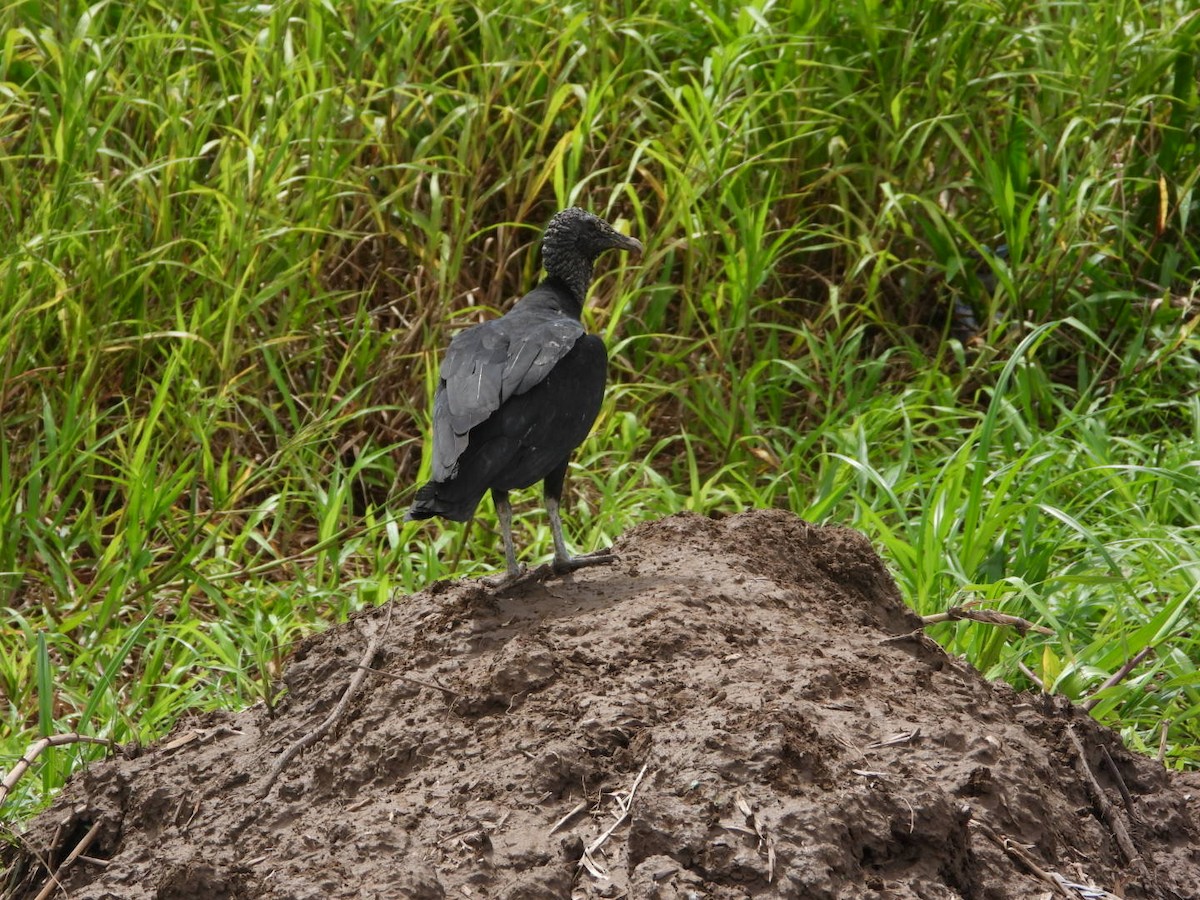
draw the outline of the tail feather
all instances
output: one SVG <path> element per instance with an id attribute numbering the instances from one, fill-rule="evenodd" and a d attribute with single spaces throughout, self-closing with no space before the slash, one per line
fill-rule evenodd
<path id="1" fill-rule="evenodd" d="M 405 515 L 405 521 L 429 519 L 436 516 L 455 521 L 465 522 L 471 519 L 482 495 L 466 498 L 453 496 L 452 485 L 430 481 L 418 489 L 412 504 Z"/>

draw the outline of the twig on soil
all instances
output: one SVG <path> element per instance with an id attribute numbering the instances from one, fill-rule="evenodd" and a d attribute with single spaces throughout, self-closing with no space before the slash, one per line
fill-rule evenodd
<path id="1" fill-rule="evenodd" d="M 0 783 L 0 807 L 4 803 L 8 795 L 40 754 L 50 747 L 81 743 L 99 744 L 115 750 L 116 744 L 111 740 L 82 735 L 74 732 L 43 737 L 32 743 Z"/>
<path id="2" fill-rule="evenodd" d="M 1100 701 L 1100 694 L 1107 689 L 1116 685 L 1122 681 L 1149 655 L 1154 652 L 1154 646 L 1146 646 L 1123 665 L 1093 692 L 1091 696 L 1080 704 L 1082 709 L 1089 711 L 1095 707 Z"/>
<path id="3" fill-rule="evenodd" d="M 1077 896 L 1072 894 L 1057 878 L 1043 869 L 1021 848 L 1013 841 L 1007 837 L 998 833 L 982 822 L 974 821 L 970 824 L 977 829 L 991 840 L 1013 859 L 1025 868 L 1028 872 L 1052 887 L 1056 893 L 1071 900 L 1078 900 Z"/>
<path id="4" fill-rule="evenodd" d="M 1101 751 L 1106 764 L 1114 778 L 1130 820 L 1136 823 L 1138 820 L 1132 797 L 1123 777 L 1106 747 L 1100 746 Z"/>
<path id="5" fill-rule="evenodd" d="M 1030 682 L 1037 686 L 1043 694 L 1047 693 L 1043 679 L 1042 679 L 1022 662 L 1018 662 L 1018 666 L 1020 670 Z"/>
<path id="6" fill-rule="evenodd" d="M 606 878 L 604 871 L 592 858 L 592 854 L 600 848 L 620 825 L 629 817 L 636 791 L 648 767 L 648 761 L 642 767 L 627 793 L 623 798 L 619 791 L 612 794 L 618 805 L 619 813 L 611 826 L 594 841 L 585 848 L 577 866 L 585 868 L 596 878 Z"/>
<path id="7" fill-rule="evenodd" d="M 439 691 L 448 696 L 458 699 L 463 696 L 452 689 L 445 687 L 434 682 L 426 681 L 402 674 L 389 672 L 371 667 L 358 664 L 347 664 L 350 668 L 364 669 L 368 672 L 392 679 L 406 682 Z"/>
<path id="8" fill-rule="evenodd" d="M 1118 809 L 1107 799 L 1088 762 L 1085 749 L 1076 732 L 1074 726 L 1070 725 L 1066 730 L 1075 750 L 1077 767 L 1086 790 L 1101 816 L 1112 832 L 1122 856 L 1127 864 L 1135 868 L 1145 884 L 1149 882 L 1149 875 L 1142 857 L 1135 846 Z"/>
<path id="9" fill-rule="evenodd" d="M 378 650 L 382 636 L 390 625 L 393 606 L 389 608 L 387 619 L 381 627 L 376 623 L 371 623 L 372 629 L 368 637 L 367 646 L 346 689 L 335 708 L 317 728 L 297 740 L 284 751 L 276 761 L 267 777 L 257 793 L 257 799 L 262 800 L 269 794 L 276 780 L 283 771 L 300 752 L 321 740 L 340 720 L 364 682 L 369 671 L 374 671 L 369 665 Z"/>
<path id="10" fill-rule="evenodd" d="M 768 835 L 765 826 L 760 822 L 752 808 L 739 791 L 735 793 L 735 802 L 738 808 L 754 831 L 759 841 L 759 853 L 765 846 L 767 853 L 768 872 L 767 879 L 768 883 L 772 883 L 776 857 L 774 843 Z"/>
<path id="11" fill-rule="evenodd" d="M 101 821 L 97 820 L 55 871 L 49 875 L 49 879 L 40 892 L 36 895 L 35 900 L 46 900 L 62 887 L 60 877 L 71 864 L 82 854 L 87 850 L 98 834 L 102 825 Z"/>
<path id="12" fill-rule="evenodd" d="M 1032 630 L 1044 635 L 1054 635 L 1054 631 L 1047 627 L 1038 625 L 1023 618 L 988 609 L 976 609 L 963 606 L 954 606 L 943 612 L 920 617 L 924 626 L 950 621 L 967 620 L 993 625 L 1014 627 L 1023 635 Z"/>
<path id="13" fill-rule="evenodd" d="M 916 741 L 921 735 L 921 728 L 915 728 L 910 731 L 897 733 L 883 739 L 872 742 L 866 745 L 865 749 L 870 750 L 910 743 Z"/>
<path id="14" fill-rule="evenodd" d="M 922 628 L 900 634 L 888 636 L 879 640 L 879 644 L 886 644 L 914 642 L 919 644 L 928 641 L 932 647 L 932 639 L 928 637 L 923 630 L 923 625 Z"/>
<path id="15" fill-rule="evenodd" d="M 981 831 L 1032 874 L 1052 887 L 1056 893 L 1071 900 L 1122 900 L 1118 896 L 1106 890 L 1070 881 L 1059 873 L 1042 869 L 1024 850 L 1008 837 L 998 834 L 984 824 L 972 821 L 971 826 Z"/>
<path id="16" fill-rule="evenodd" d="M 552 835 L 578 814 L 586 809 L 587 805 L 587 800 L 581 800 L 576 806 L 554 824 L 547 834 L 548 837 Z"/>
<path id="17" fill-rule="evenodd" d="M 1159 747 L 1157 755 L 1157 761 L 1161 764 L 1165 764 L 1165 759 L 1168 743 L 1168 736 L 1171 720 L 1167 719 L 1161 722 L 1160 727 L 1160 736 Z"/>

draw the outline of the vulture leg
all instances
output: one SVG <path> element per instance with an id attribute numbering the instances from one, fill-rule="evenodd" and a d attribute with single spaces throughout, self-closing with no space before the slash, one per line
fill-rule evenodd
<path id="1" fill-rule="evenodd" d="M 512 531 L 512 510 L 507 491 L 492 489 L 492 496 L 501 528 L 505 551 L 507 570 L 503 575 L 491 576 L 480 579 L 483 584 L 493 588 L 504 588 L 509 587 L 522 576 L 525 568 L 517 563 Z"/>
<path id="2" fill-rule="evenodd" d="M 544 479 L 544 501 L 551 527 L 555 551 L 552 567 L 557 574 L 593 565 L 610 564 L 614 558 L 611 550 L 607 549 L 584 555 L 572 556 L 567 549 L 564 539 L 560 511 L 560 500 L 568 463 L 564 463 Z"/>

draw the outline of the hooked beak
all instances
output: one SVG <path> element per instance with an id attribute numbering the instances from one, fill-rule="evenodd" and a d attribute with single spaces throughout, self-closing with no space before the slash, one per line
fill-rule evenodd
<path id="1" fill-rule="evenodd" d="M 614 232 L 614 237 L 613 246 L 617 248 L 641 255 L 644 250 L 643 244 L 635 238 Z"/>

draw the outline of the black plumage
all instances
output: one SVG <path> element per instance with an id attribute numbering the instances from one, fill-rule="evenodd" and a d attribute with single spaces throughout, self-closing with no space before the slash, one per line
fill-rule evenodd
<path id="1" fill-rule="evenodd" d="M 596 258 L 610 248 L 641 252 L 642 245 L 585 210 L 570 208 L 555 215 L 543 234 L 542 254 L 546 277 L 505 315 L 455 334 L 443 359 L 433 409 L 432 479 L 419 489 L 406 519 L 423 519 L 439 516 L 456 521 L 469 521 L 485 492 L 492 491 L 504 539 L 508 579 L 519 573 L 512 537 L 508 492 L 543 481 L 545 502 L 555 544 L 555 570 L 564 571 L 599 560 L 570 556 L 563 540 L 559 503 L 570 455 L 586 438 L 598 413 L 605 385 L 607 358 L 602 339 L 586 333 L 580 319 Z"/>

